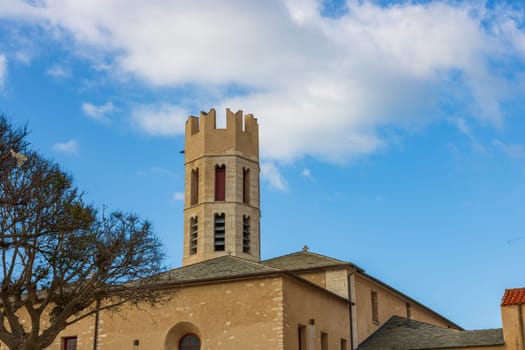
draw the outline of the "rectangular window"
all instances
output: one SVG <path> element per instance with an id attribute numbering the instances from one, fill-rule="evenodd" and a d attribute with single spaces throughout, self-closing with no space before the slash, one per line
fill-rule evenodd
<path id="1" fill-rule="evenodd" d="M 406 305 L 406 316 L 407 318 L 411 318 L 412 314 L 411 313 L 411 304 L 407 302 Z"/>
<path id="2" fill-rule="evenodd" d="M 371 298 L 372 316 L 372 320 L 374 323 L 378 323 L 379 322 L 378 303 L 378 299 L 377 292 L 375 291 L 371 291 Z"/>
<path id="3" fill-rule="evenodd" d="M 198 185 L 199 179 L 199 169 L 195 169 L 191 171 L 191 200 L 189 204 L 194 205 L 198 203 L 198 191 L 199 183 Z"/>
<path id="4" fill-rule="evenodd" d="M 250 200 L 250 195 L 249 197 L 250 191 L 250 173 L 249 169 L 245 168 L 243 168 L 243 203 L 249 204 Z"/>
<path id="5" fill-rule="evenodd" d="M 225 214 L 223 213 L 221 214 L 215 214 L 214 223 L 214 250 L 217 251 L 224 251 L 225 249 Z"/>
<path id="6" fill-rule="evenodd" d="M 226 173 L 226 169 L 225 165 L 221 165 L 223 166 L 216 166 L 215 171 L 215 201 L 225 201 L 225 187 Z"/>
<path id="7" fill-rule="evenodd" d="M 321 332 L 321 350 L 328 350 L 328 337 L 327 333 Z"/>
<path id="8" fill-rule="evenodd" d="M 245 253 L 249 253 L 250 251 L 250 217 L 248 216 L 243 216 L 243 252 Z"/>
<path id="9" fill-rule="evenodd" d="M 306 326 L 302 325 L 299 325 L 298 328 L 298 349 L 301 350 L 306 350 Z"/>
<path id="10" fill-rule="evenodd" d="M 347 350 L 347 343 L 346 339 L 341 339 L 340 342 L 340 350 Z"/>
<path id="11" fill-rule="evenodd" d="M 194 217 L 190 218 L 190 255 L 193 255 L 197 253 L 198 241 L 198 219 L 197 217 Z"/>
<path id="12" fill-rule="evenodd" d="M 77 350 L 77 337 L 75 336 L 73 337 L 66 337 L 62 338 L 63 350 Z"/>

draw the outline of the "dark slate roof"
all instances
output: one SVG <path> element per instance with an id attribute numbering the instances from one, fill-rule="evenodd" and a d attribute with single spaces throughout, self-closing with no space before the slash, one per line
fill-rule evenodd
<path id="1" fill-rule="evenodd" d="M 261 263 L 267 266 L 284 270 L 294 271 L 312 269 L 324 267 L 343 265 L 352 266 L 350 263 L 333 258 L 305 251 L 298 252 L 262 261 Z"/>
<path id="2" fill-rule="evenodd" d="M 461 331 L 444 328 L 418 321 L 396 316 L 394 316 L 386 322 L 375 332 L 359 345 L 358 350 L 420 350 L 429 349 L 473 347 L 478 346 L 492 346 L 504 344 L 502 329 L 493 329 L 469 331 Z"/>
<path id="3" fill-rule="evenodd" d="M 162 273 L 160 277 L 161 281 L 168 282 L 191 282 L 205 280 L 209 280 L 247 276 L 261 274 L 278 272 L 279 270 L 264 265 L 260 263 L 229 255 L 225 255 L 220 257 L 189 265 Z"/>

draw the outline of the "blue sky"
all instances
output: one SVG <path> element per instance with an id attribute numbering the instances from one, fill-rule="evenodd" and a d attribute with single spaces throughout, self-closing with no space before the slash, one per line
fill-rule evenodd
<path id="1" fill-rule="evenodd" d="M 28 123 L 32 145 L 73 174 L 88 202 L 137 213 L 151 220 L 167 251 L 166 267 L 179 267 L 182 258 L 183 160 L 183 130 L 186 117 L 215 107 L 221 117 L 226 107 L 254 114 L 259 119 L 261 138 L 262 257 L 267 258 L 300 250 L 305 243 L 312 251 L 356 263 L 372 275 L 417 299 L 466 328 L 500 327 L 499 302 L 505 288 L 524 287 L 525 239 L 525 12 L 521 2 L 480 1 L 345 1 L 324 2 L 313 0 L 217 1 L 61 0 L 1 0 L 0 5 L 0 110 L 19 126 Z"/>

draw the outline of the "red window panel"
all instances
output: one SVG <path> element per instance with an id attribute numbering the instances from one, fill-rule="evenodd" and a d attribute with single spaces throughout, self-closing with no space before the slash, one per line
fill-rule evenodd
<path id="1" fill-rule="evenodd" d="M 250 200 L 249 196 L 250 186 L 250 181 L 249 183 L 250 175 L 249 169 L 245 168 L 243 168 L 243 202 L 249 204 Z"/>
<path id="2" fill-rule="evenodd" d="M 215 169 L 215 200 L 218 201 L 224 201 L 225 199 L 225 187 L 226 173 L 226 169 L 225 165 L 221 165 L 223 166 L 217 166 Z"/>

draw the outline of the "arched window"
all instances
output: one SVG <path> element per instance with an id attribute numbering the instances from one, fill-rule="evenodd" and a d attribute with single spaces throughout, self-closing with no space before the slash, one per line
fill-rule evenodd
<path id="1" fill-rule="evenodd" d="M 193 169 L 191 172 L 191 192 L 190 205 L 194 205 L 198 203 L 198 197 L 199 177 L 199 169 L 197 168 L 198 169 Z"/>
<path id="2" fill-rule="evenodd" d="M 247 168 L 243 168 L 243 203 L 245 203 L 249 204 L 250 202 L 250 170 Z"/>
<path id="3" fill-rule="evenodd" d="M 245 253 L 249 253 L 250 251 L 250 217 L 245 215 L 243 215 L 243 252 Z"/>
<path id="4" fill-rule="evenodd" d="M 179 345 L 179 349 L 182 350 L 200 350 L 200 341 L 199 337 L 195 334 L 190 333 L 185 335 L 181 338 Z"/>
<path id="5" fill-rule="evenodd" d="M 223 213 L 221 214 L 215 214 L 214 219 L 214 250 L 217 251 L 224 251 L 225 249 L 225 214 Z"/>
<path id="6" fill-rule="evenodd" d="M 226 182 L 225 184 L 226 178 L 226 166 L 224 165 L 220 165 L 222 166 L 217 165 L 215 169 L 215 201 L 225 201 L 225 194 L 226 188 L 225 190 Z"/>
<path id="7" fill-rule="evenodd" d="M 197 253 L 198 241 L 198 217 L 196 216 L 190 218 L 190 255 L 193 255 Z"/>

